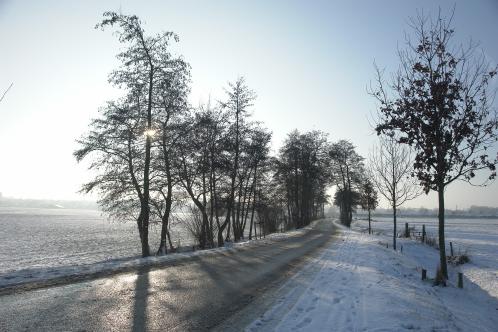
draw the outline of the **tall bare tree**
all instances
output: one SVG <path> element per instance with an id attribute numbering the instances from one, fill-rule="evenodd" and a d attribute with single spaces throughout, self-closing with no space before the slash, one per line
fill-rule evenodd
<path id="1" fill-rule="evenodd" d="M 440 12 L 436 17 L 431 17 L 420 15 L 410 21 L 412 34 L 407 37 L 405 50 L 398 51 L 400 66 L 389 84 L 385 84 L 380 71 L 378 70 L 377 87 L 370 92 L 380 103 L 379 116 L 376 128 L 377 133 L 394 137 L 400 143 L 412 146 L 415 152 L 414 173 L 427 193 L 431 190 L 438 192 L 440 266 L 443 278 L 448 278 L 445 245 L 445 204 L 444 193 L 447 186 L 457 179 L 471 181 L 479 170 L 488 169 L 490 173 L 487 179 L 495 179 L 498 156 L 490 156 L 488 148 L 498 140 L 498 121 L 493 103 L 495 95 L 489 88 L 489 82 L 497 75 L 497 68 L 491 66 L 482 53 L 477 53 L 476 45 L 471 41 L 466 47 L 454 42 L 454 30 L 452 26 L 453 13 L 448 17 L 443 17 Z"/>
<path id="2" fill-rule="evenodd" d="M 412 176 L 413 171 L 413 158 L 409 147 L 397 143 L 396 139 L 389 138 L 380 138 L 380 143 L 371 150 L 369 166 L 372 176 L 372 181 L 380 193 L 389 203 L 393 212 L 393 249 L 396 250 L 397 220 L 397 209 L 406 202 L 419 196 L 422 192 L 416 181 Z"/>
<path id="3" fill-rule="evenodd" d="M 161 237 L 157 254 L 167 254 L 166 245 L 167 239 L 172 249 L 172 242 L 170 236 L 169 228 L 173 202 L 173 190 L 179 181 L 178 170 L 174 168 L 173 161 L 178 154 L 178 143 L 182 136 L 186 135 L 188 127 L 185 123 L 185 118 L 189 108 L 187 100 L 190 82 L 189 65 L 181 59 L 170 60 L 170 66 L 168 71 L 162 71 L 156 76 L 157 84 L 159 88 L 154 100 L 153 114 L 156 124 L 153 146 L 157 152 L 151 163 L 152 173 L 151 177 L 155 178 L 151 187 L 151 200 L 152 204 L 161 224 Z"/>
<path id="4" fill-rule="evenodd" d="M 86 191 L 98 188 L 101 194 L 101 202 L 109 213 L 120 215 L 119 210 L 125 202 L 129 204 L 138 200 L 140 208 L 136 220 L 142 247 L 142 256 L 150 256 L 149 239 L 149 226 L 151 205 L 151 181 L 152 141 L 158 137 L 157 132 L 161 130 L 159 118 L 155 109 L 169 108 L 162 102 L 172 98 L 164 98 L 164 95 L 174 91 L 171 87 L 179 76 L 171 74 L 185 67 L 180 59 L 173 57 L 169 51 L 170 39 L 178 40 L 177 36 L 170 32 L 161 33 L 154 36 L 147 36 L 138 17 L 106 12 L 103 21 L 95 28 L 118 27 L 116 33 L 120 42 L 126 46 L 117 56 L 121 63 L 120 67 L 112 72 L 109 77 L 110 83 L 124 90 L 126 95 L 122 101 L 111 103 L 103 110 L 101 119 L 96 120 L 90 125 L 92 129 L 88 135 L 80 140 L 81 148 L 74 153 L 77 159 L 81 160 L 90 154 L 95 152 L 97 162 L 92 162 L 92 167 L 100 172 L 95 180 L 83 187 Z M 120 199 L 113 200 L 113 195 L 118 195 Z M 119 170 L 119 177 L 112 174 Z M 131 191 L 122 189 L 131 187 Z"/>
<path id="5" fill-rule="evenodd" d="M 230 128 L 230 134 L 233 138 L 232 145 L 233 160 L 230 166 L 230 189 L 229 196 L 227 200 L 227 207 L 225 220 L 220 229 L 221 233 L 230 223 L 230 219 L 232 222 L 232 229 L 237 227 L 234 213 L 237 182 L 240 170 L 240 157 L 242 137 L 244 130 L 245 120 L 248 115 L 249 110 L 256 98 L 255 92 L 248 87 L 245 81 L 244 77 L 240 77 L 233 83 L 229 83 L 229 87 L 225 91 L 227 100 L 220 102 L 222 108 L 228 111 L 232 118 L 233 122 Z M 238 237 L 238 231 L 234 234 Z M 228 237 L 230 232 L 226 234 Z"/>

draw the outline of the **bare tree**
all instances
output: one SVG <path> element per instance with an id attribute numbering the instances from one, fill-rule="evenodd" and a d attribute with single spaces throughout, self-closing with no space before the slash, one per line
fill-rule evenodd
<path id="1" fill-rule="evenodd" d="M 414 39 L 407 38 L 407 48 L 398 52 L 401 67 L 394 75 L 391 83 L 386 85 L 378 69 L 377 88 L 370 93 L 380 102 L 379 117 L 376 128 L 377 133 L 397 138 L 397 142 L 413 146 L 415 153 L 414 172 L 426 192 L 433 190 L 438 193 L 440 266 L 443 278 L 448 278 L 447 269 L 445 243 L 444 193 L 447 186 L 457 179 L 471 182 L 478 170 L 488 169 L 490 173 L 487 180 L 495 179 L 498 156 L 489 155 L 488 148 L 498 140 L 498 124 L 496 111 L 493 107 L 495 92 L 489 90 L 489 82 L 497 75 L 497 68 L 490 65 L 482 53 L 476 55 L 476 45 L 471 41 L 467 47 L 453 43 L 454 31 L 451 25 L 453 14 L 448 18 L 442 17 L 440 12 L 437 17 L 432 18 L 421 15 L 410 21 Z"/>
<path id="2" fill-rule="evenodd" d="M 208 105 L 205 109 L 202 105 L 200 109 L 193 112 L 189 116 L 188 123 L 190 127 L 187 134 L 180 138 L 179 143 L 179 153 L 176 167 L 179 173 L 179 181 L 182 187 L 187 193 L 196 209 L 193 215 L 198 217 L 198 220 L 192 220 L 196 226 L 197 237 L 201 248 L 214 247 L 214 238 L 213 219 L 209 212 L 210 202 L 213 198 L 208 195 L 211 193 L 210 186 L 212 185 L 211 178 L 216 171 L 213 167 L 211 160 L 210 147 L 217 138 L 219 133 L 215 120 L 216 113 L 213 112 Z"/>
<path id="3" fill-rule="evenodd" d="M 78 162 L 92 154 L 92 158 L 89 168 L 99 173 L 93 180 L 83 185 L 82 192 L 87 192 L 98 190 L 99 196 L 99 204 L 106 213 L 113 219 L 122 221 L 137 220 L 139 215 L 141 194 L 140 184 L 143 166 L 143 161 L 141 157 L 143 153 L 143 118 L 133 102 L 134 98 L 130 96 L 129 98 L 107 103 L 105 107 L 100 108 L 101 117 L 93 120 L 90 125 L 91 130 L 78 141 L 80 148 L 73 153 Z"/>
<path id="4" fill-rule="evenodd" d="M 149 237 L 149 225 L 153 203 L 151 195 L 153 189 L 151 171 L 153 155 L 153 141 L 164 137 L 157 132 L 163 129 L 164 122 L 171 112 L 176 111 L 176 104 L 184 104 L 183 100 L 189 76 L 187 73 L 177 75 L 176 72 L 188 70 L 187 65 L 180 59 L 171 55 L 169 45 L 171 39 L 178 40 L 177 36 L 170 31 L 151 36 L 146 35 L 139 19 L 135 16 L 129 16 L 106 11 L 103 21 L 95 27 L 102 28 L 117 26 L 117 34 L 119 41 L 127 46 L 117 56 L 121 63 L 120 67 L 112 72 L 109 77 L 110 83 L 124 90 L 126 95 L 121 101 L 109 103 L 101 112 L 102 117 L 92 122 L 90 126 L 91 132 L 79 141 L 81 148 L 74 152 L 78 162 L 92 153 L 96 158 L 91 167 L 100 173 L 94 180 L 83 187 L 84 191 L 99 189 L 101 196 L 100 204 L 111 214 L 122 215 L 121 209 L 135 213 L 138 201 L 139 212 L 136 218 L 142 249 L 142 256 L 150 256 Z"/>
<path id="5" fill-rule="evenodd" d="M 2 101 L 7 93 L 11 88 L 13 85 L 13 84 L 12 82 L 9 86 L 4 92 L 0 98 L 0 102 Z"/>
<path id="6" fill-rule="evenodd" d="M 230 225 L 230 218 L 234 229 L 236 229 L 235 208 L 235 200 L 237 184 L 237 180 L 240 170 L 241 143 L 243 139 L 242 135 L 244 131 L 245 119 L 248 115 L 249 110 L 253 105 L 256 96 L 255 92 L 248 87 L 245 81 L 244 77 L 240 77 L 233 83 L 229 83 L 229 88 L 225 90 L 226 94 L 226 100 L 220 103 L 222 108 L 228 111 L 233 118 L 233 122 L 229 132 L 233 138 L 233 152 L 233 161 L 230 166 L 230 191 L 227 203 L 227 211 L 225 220 L 221 226 L 219 232 L 223 232 L 226 227 Z M 239 232 L 234 232 L 235 237 L 238 237 Z M 229 236 L 229 231 L 226 235 Z"/>
<path id="7" fill-rule="evenodd" d="M 161 238 L 157 254 L 166 254 L 166 241 L 168 240 L 172 250 L 172 242 L 170 236 L 169 228 L 173 202 L 173 189 L 179 181 L 178 170 L 173 167 L 173 161 L 178 153 L 178 142 L 188 129 L 185 123 L 185 116 L 189 108 L 187 98 L 190 88 L 190 80 L 189 65 L 180 58 L 167 60 L 170 65 L 168 70 L 159 71 L 156 77 L 158 91 L 154 99 L 153 115 L 156 125 L 156 132 L 153 147 L 156 151 L 155 158 L 152 158 L 151 167 L 152 171 L 151 178 L 155 178 L 151 186 L 151 202 L 161 223 Z"/>
<path id="8" fill-rule="evenodd" d="M 413 158 L 409 147 L 401 145 L 391 138 L 380 138 L 379 144 L 374 147 L 370 155 L 370 161 L 369 165 L 372 175 L 372 180 L 375 186 L 381 194 L 389 203 L 393 211 L 393 249 L 396 250 L 397 216 L 397 208 L 406 202 L 419 196 L 422 191 L 415 181 L 411 176 L 413 172 Z"/>

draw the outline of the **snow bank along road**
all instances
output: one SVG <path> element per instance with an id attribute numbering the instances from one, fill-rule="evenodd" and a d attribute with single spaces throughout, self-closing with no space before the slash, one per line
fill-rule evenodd
<path id="1" fill-rule="evenodd" d="M 459 289 L 451 284 L 445 288 L 432 286 L 430 282 L 421 282 L 419 260 L 424 249 L 421 243 L 420 252 L 415 252 L 415 247 L 411 248 L 417 259 L 413 259 L 410 252 L 399 253 L 387 248 L 379 243 L 383 238 L 342 228 L 338 239 L 329 245 L 320 256 L 314 259 L 282 286 L 275 296 L 272 306 L 246 327 L 246 331 L 405 331 L 409 330 L 426 331 L 498 331 L 498 299 L 467 279 L 464 284 L 464 289 Z M 236 330 L 233 326 L 224 330 Z M 307 274 L 308 269 L 315 271 Z"/>
<path id="2" fill-rule="evenodd" d="M 256 246 L 240 246 L 235 249 L 216 251 L 212 253 L 190 257 L 159 268 L 143 266 L 136 271 L 109 276 L 95 280 L 8 294 L 0 296 L 0 331 L 125 331 L 158 330 L 167 331 L 204 330 L 214 327 L 249 303 L 268 289 L 275 288 L 289 276 L 332 240 L 335 227 L 330 220 L 324 220 L 315 224 L 313 228 L 299 236 L 278 239 Z"/>

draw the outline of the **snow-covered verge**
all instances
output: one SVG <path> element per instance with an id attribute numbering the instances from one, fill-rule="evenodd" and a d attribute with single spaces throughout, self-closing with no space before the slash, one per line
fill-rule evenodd
<path id="1" fill-rule="evenodd" d="M 267 235 L 265 238 L 241 241 L 242 242 L 227 242 L 224 247 L 194 251 L 183 248 L 182 252 L 174 253 L 162 256 L 153 256 L 145 258 L 137 257 L 127 257 L 86 264 L 82 264 L 66 266 L 59 266 L 37 267 L 0 273 L 0 293 L 3 290 L 21 287 L 31 288 L 29 286 L 39 285 L 65 283 L 75 280 L 90 278 L 94 276 L 107 275 L 139 268 L 159 266 L 163 264 L 172 263 L 195 256 L 215 254 L 221 251 L 228 250 L 236 250 L 241 248 L 266 244 L 270 244 L 275 241 L 283 240 L 292 237 L 300 236 L 316 225 L 315 221 L 312 224 L 304 228 L 283 233 L 275 233 Z"/>
<path id="2" fill-rule="evenodd" d="M 431 331 L 495 331 L 498 324 L 498 299 L 492 296 L 477 285 L 466 279 L 463 289 L 456 288 L 453 283 L 446 287 L 432 286 L 431 281 L 421 281 L 421 266 L 418 260 L 432 257 L 432 252 L 425 250 L 420 244 L 420 251 L 415 246 L 402 252 L 387 249 L 383 244 L 385 238 L 343 228 L 339 238 L 323 251 L 322 255 L 314 260 L 305 267 L 302 273 L 319 265 L 318 272 L 311 274 L 307 281 L 294 284 L 293 288 L 282 286 L 286 291 L 279 295 L 272 307 L 246 328 L 247 331 L 398 331 L 410 330 Z M 294 279 L 299 278 L 299 273 L 286 283 L 292 284 Z"/>

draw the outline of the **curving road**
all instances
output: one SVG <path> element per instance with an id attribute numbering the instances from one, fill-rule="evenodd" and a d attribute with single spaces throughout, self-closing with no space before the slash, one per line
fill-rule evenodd
<path id="1" fill-rule="evenodd" d="M 265 244 L 255 245 L 198 256 L 165 266 L 153 268 L 146 268 L 93 280 L 0 296 L 0 331 L 141 331 L 150 330 L 175 331 L 210 330 L 238 312 L 267 290 L 274 289 L 333 238 L 334 228 L 331 220 L 322 220 L 303 235 L 269 241 Z"/>

